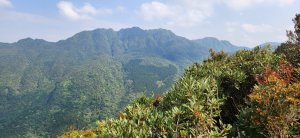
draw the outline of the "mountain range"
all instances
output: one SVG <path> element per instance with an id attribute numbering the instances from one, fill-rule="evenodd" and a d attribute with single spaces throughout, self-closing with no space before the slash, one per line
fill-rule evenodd
<path id="1" fill-rule="evenodd" d="M 142 95 L 161 94 L 168 89 L 189 64 L 206 59 L 209 55 L 209 49 L 213 49 L 217 51 L 223 50 L 230 53 L 242 49 L 247 49 L 249 48 L 236 46 L 227 41 L 210 37 L 194 40 L 190 40 L 175 34 L 168 30 L 162 29 L 143 30 L 143 29 L 136 27 L 115 31 L 111 29 L 98 29 L 90 31 L 85 31 L 78 33 L 71 37 L 57 42 L 50 42 L 40 39 L 36 39 L 26 38 L 13 43 L 0 43 L 0 132 L 3 137 L 43 137 L 48 136 L 53 137 L 72 126 L 76 128 L 81 128 L 97 120 L 113 117 L 133 99 Z"/>

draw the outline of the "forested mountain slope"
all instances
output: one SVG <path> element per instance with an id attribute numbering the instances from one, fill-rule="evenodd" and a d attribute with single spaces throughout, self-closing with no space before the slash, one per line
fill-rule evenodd
<path id="1" fill-rule="evenodd" d="M 199 40 L 190 40 L 176 35 L 170 31 L 162 29 L 145 30 L 135 27 L 116 31 L 109 29 L 98 29 L 91 31 L 83 31 L 67 39 L 56 42 L 48 42 L 44 40 L 27 38 L 14 43 L 0 43 L 0 132 L 2 137 L 10 137 L 25 136 L 29 137 L 38 136 L 54 136 L 60 133 L 63 129 L 73 125 L 78 128 L 82 128 L 97 120 L 112 117 L 133 99 L 145 93 L 149 95 L 153 92 L 160 94 L 168 89 L 177 77 L 187 65 L 193 62 L 202 60 L 207 58 L 209 49 L 223 50 L 227 52 L 233 52 L 241 48 L 233 45 L 226 41 L 220 41 L 214 38 L 206 38 Z"/>

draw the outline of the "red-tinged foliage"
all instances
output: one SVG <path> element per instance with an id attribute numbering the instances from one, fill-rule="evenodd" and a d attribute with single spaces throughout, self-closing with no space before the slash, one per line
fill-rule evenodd
<path id="1" fill-rule="evenodd" d="M 295 70 L 292 66 L 291 64 L 287 64 L 283 61 L 280 61 L 279 64 L 279 72 L 277 72 L 271 69 L 268 65 L 268 68 L 267 66 L 265 72 L 260 75 L 256 75 L 256 78 L 255 78 L 259 85 L 260 84 L 265 84 L 270 83 L 270 81 L 268 77 L 272 77 L 271 76 L 282 79 L 283 80 L 287 83 L 291 83 L 293 80 L 293 73 Z"/>
<path id="2" fill-rule="evenodd" d="M 294 82 L 292 76 L 294 69 L 290 64 L 285 64 L 284 62 L 280 62 L 280 66 L 279 71 L 275 71 L 267 67 L 264 73 L 256 77 L 259 84 L 253 91 L 249 96 L 251 104 L 250 108 L 248 110 L 248 114 L 253 128 L 258 128 L 259 133 L 267 137 L 284 137 L 299 136 L 300 125 L 299 121 L 300 113 L 300 82 Z"/>

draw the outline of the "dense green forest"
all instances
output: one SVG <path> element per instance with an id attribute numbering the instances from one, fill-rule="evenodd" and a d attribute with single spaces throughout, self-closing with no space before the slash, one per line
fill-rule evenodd
<path id="1" fill-rule="evenodd" d="M 115 31 L 108 29 L 98 29 L 91 31 L 83 31 L 67 39 L 56 42 L 48 42 L 44 40 L 27 38 L 14 43 L 0 43 L 0 131 L 1 137 L 53 137 L 62 134 L 62 130 L 66 130 L 71 126 L 81 129 L 95 127 L 96 124 L 91 122 L 113 117 L 134 99 L 143 95 L 161 94 L 169 89 L 177 78 L 182 74 L 185 67 L 193 62 L 200 61 L 207 58 L 209 54 L 209 49 L 212 48 L 218 51 L 223 50 L 231 53 L 244 48 L 235 46 L 226 41 L 213 38 L 207 38 L 196 40 L 190 40 L 176 35 L 170 31 L 162 29 L 144 30 L 136 27 Z"/>
<path id="2" fill-rule="evenodd" d="M 251 50 L 240 50 L 232 54 L 227 54 L 223 51 L 217 52 L 210 50 L 210 57 L 202 62 L 192 64 L 168 91 L 164 95 L 143 96 L 137 99 L 126 107 L 122 112 L 119 112 L 117 118 L 108 119 L 96 122 L 96 126 L 89 129 L 78 130 L 74 128 L 65 133 L 61 138 L 70 137 L 252 137 L 258 138 L 271 137 L 279 137 L 283 138 L 292 137 L 300 137 L 300 64 L 299 60 L 300 54 L 300 14 L 297 14 L 294 20 L 295 26 L 295 31 L 288 31 L 289 40 L 281 45 L 273 52 L 265 48 L 257 47 Z"/>

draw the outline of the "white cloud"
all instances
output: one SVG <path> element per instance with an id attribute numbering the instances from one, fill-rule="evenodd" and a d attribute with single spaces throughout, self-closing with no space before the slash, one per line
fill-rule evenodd
<path id="1" fill-rule="evenodd" d="M 147 21 L 163 22 L 165 26 L 170 27 L 188 27 L 195 26 L 201 23 L 206 19 L 212 16 L 217 5 L 221 5 L 224 4 L 231 9 L 239 11 L 259 5 L 283 6 L 294 4 L 295 0 L 175 0 L 173 1 L 161 2 L 157 1 L 147 2 L 142 4 L 139 9 L 138 14 L 140 15 Z M 252 28 L 246 25 L 245 29 L 246 28 Z"/>
<path id="2" fill-rule="evenodd" d="M 273 28 L 272 27 L 272 26 L 264 24 L 259 25 L 247 24 L 242 24 L 242 26 L 241 26 L 246 32 L 255 33 L 260 32 L 262 33 L 267 32 L 271 32 Z"/>
<path id="3" fill-rule="evenodd" d="M 144 18 L 144 19 L 152 21 L 153 20 L 167 18 L 173 16 L 172 13 L 172 9 L 171 11 L 170 7 L 163 3 L 154 1 L 153 2 L 147 3 L 142 4 L 140 8 L 140 13 Z"/>
<path id="4" fill-rule="evenodd" d="M 223 4 L 224 3 L 229 7 L 235 10 L 240 10 L 246 8 L 259 1 L 262 1 L 260 0 L 223 0 Z"/>
<path id="5" fill-rule="evenodd" d="M 117 11 L 122 13 L 126 11 L 126 8 L 122 6 L 117 6 L 116 8 L 116 12 Z"/>
<path id="6" fill-rule="evenodd" d="M 226 22 L 225 24 L 225 28 L 227 32 L 232 33 L 236 31 L 237 29 L 238 31 L 237 26 L 239 26 L 239 24 L 235 22 Z"/>
<path id="7" fill-rule="evenodd" d="M 277 0 L 279 5 L 281 6 L 290 5 L 294 3 L 296 1 L 294 0 Z"/>
<path id="8" fill-rule="evenodd" d="M 69 19 L 74 20 L 89 19 L 93 18 L 91 17 L 98 14 L 106 15 L 107 14 L 112 14 L 112 10 L 110 9 L 97 9 L 90 4 L 89 3 L 85 3 L 84 6 L 79 8 L 74 6 L 73 3 L 72 3 L 68 1 L 60 1 L 57 5 L 58 8 L 61 14 Z"/>
<path id="9" fill-rule="evenodd" d="M 8 0 L 0 0 L 0 8 L 3 8 L 12 7 L 12 5 L 10 1 Z"/>
<path id="10" fill-rule="evenodd" d="M 86 14 L 90 14 L 94 15 L 97 14 L 97 10 L 91 5 L 92 4 L 86 3 L 82 8 L 78 10 L 80 12 Z"/>
<path id="11" fill-rule="evenodd" d="M 215 2 L 215 0 L 201 0 L 203 1 L 195 0 L 176 0 L 175 2 L 171 3 L 165 3 L 154 1 L 147 3 L 143 3 L 140 8 L 138 12 L 145 20 L 149 21 L 160 20 L 164 20 L 167 26 L 179 26 L 183 27 L 184 26 L 186 27 L 193 26 L 199 23 L 204 19 L 212 15 L 213 11 L 213 5 Z"/>
<path id="12" fill-rule="evenodd" d="M 179 5 L 180 5 L 178 10 L 181 13 L 177 14 L 174 24 L 175 25 L 177 24 L 181 26 L 192 26 L 196 25 L 200 23 L 205 19 L 209 17 L 213 14 L 213 11 L 215 0 L 201 0 L 203 1 L 195 0 L 179 0 Z"/>
<path id="13" fill-rule="evenodd" d="M 59 9 L 61 14 L 65 16 L 70 19 L 74 20 L 78 20 L 78 19 L 82 18 L 76 10 L 75 8 L 71 2 L 70 2 L 63 1 L 59 2 L 57 6 Z"/>
<path id="14" fill-rule="evenodd" d="M 280 6 L 284 6 L 293 4 L 296 1 L 294 0 L 221 0 L 221 3 L 225 3 L 228 7 L 234 10 L 243 10 L 255 5 L 262 4 L 267 4 Z"/>

